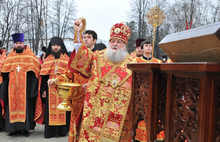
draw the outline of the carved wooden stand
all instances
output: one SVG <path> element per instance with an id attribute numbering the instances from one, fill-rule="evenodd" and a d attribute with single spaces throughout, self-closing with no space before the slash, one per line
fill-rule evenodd
<path id="1" fill-rule="evenodd" d="M 133 74 L 131 105 L 130 103 L 131 110 L 132 130 L 132 142 L 135 140 L 135 130 L 142 114 L 147 126 L 148 138 L 149 142 L 156 140 L 156 136 L 163 128 L 165 125 L 165 142 L 183 142 L 187 139 L 190 142 L 220 142 L 220 78 L 219 80 L 220 72 L 220 64 L 210 63 L 180 63 L 176 64 L 128 64 L 128 68 L 132 70 Z M 163 72 L 167 72 L 167 85 L 164 81 Z M 166 115 L 166 120 L 164 124 L 164 114 Z M 166 101 L 166 105 L 162 102 Z M 166 114 L 165 112 L 165 106 L 166 108 Z"/>
<path id="2" fill-rule="evenodd" d="M 220 64 L 210 63 L 181 63 L 177 64 L 162 64 L 160 69 L 168 73 L 167 88 L 166 116 L 166 125 L 165 132 L 165 142 L 179 142 L 186 139 L 190 142 L 215 142 L 216 137 L 217 109 L 219 86 L 218 76 L 220 75 Z"/>
<path id="3" fill-rule="evenodd" d="M 132 140 L 130 141 L 134 142 L 135 140 L 135 133 L 137 126 L 137 125 L 140 120 L 144 120 L 147 126 L 147 130 L 149 133 L 147 135 L 149 141 L 152 142 L 156 139 L 157 134 L 162 130 L 164 129 L 165 115 L 165 111 L 166 83 L 165 79 L 160 73 L 160 64 L 128 64 L 128 68 L 132 70 L 132 93 L 130 107 L 131 111 L 132 131 Z"/>

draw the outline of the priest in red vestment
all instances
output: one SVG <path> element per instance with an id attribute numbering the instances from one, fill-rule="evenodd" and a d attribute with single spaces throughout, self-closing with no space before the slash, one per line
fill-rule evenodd
<path id="1" fill-rule="evenodd" d="M 58 37 L 53 37 L 50 41 L 46 54 L 44 62 L 41 66 L 38 97 L 36 105 L 35 118 L 35 122 L 41 124 L 45 123 L 44 137 L 46 138 L 64 136 L 69 132 L 70 118 L 70 112 L 68 111 L 58 110 L 57 107 L 62 101 L 63 99 L 59 97 L 59 95 L 57 92 L 56 87 L 55 85 L 48 88 L 48 87 L 47 83 L 48 79 L 52 79 L 57 77 L 63 73 L 67 67 L 69 58 L 67 51 L 62 39 Z"/>
<path id="2" fill-rule="evenodd" d="M 34 130 L 35 126 L 36 125 L 34 121 L 35 103 L 38 92 L 38 80 L 40 69 L 40 65 L 39 61 L 35 55 L 30 48 L 26 45 L 24 45 L 24 33 L 17 33 L 12 35 L 13 40 L 14 44 L 14 47 L 6 58 L 2 67 L 1 73 L 3 76 L 3 81 L 1 85 L 0 92 L 0 96 L 2 107 L 3 105 L 4 112 L 3 116 L 5 117 L 5 130 L 9 135 L 13 135 L 17 133 L 22 133 L 27 136 L 29 136 L 29 130 Z"/>
<path id="3" fill-rule="evenodd" d="M 1 74 L 1 69 L 3 64 L 6 57 L 6 56 L 5 52 L 1 49 L 0 50 L 0 85 L 1 85 L 3 80 L 3 76 Z M 5 126 L 5 120 L 2 115 L 4 113 L 4 109 L 3 111 L 2 107 L 0 102 L 0 132 L 4 130 L 3 129 Z M 1 46 L 1 42 L 0 40 L 0 44 Z M 0 101 L 1 103 L 1 99 Z"/>
<path id="4" fill-rule="evenodd" d="M 127 63 L 136 63 L 135 57 L 129 55 L 126 48 L 127 42 L 131 32 L 129 27 L 122 23 L 117 23 L 111 27 L 110 32 L 110 36 L 109 45 L 107 49 L 101 51 L 93 52 L 84 46 L 82 46 L 78 49 L 77 53 L 73 52 L 71 56 L 69 61 L 71 72 L 79 73 L 88 78 L 88 81 L 83 107 L 75 122 L 76 125 L 74 130 L 75 140 L 80 141 L 86 141 L 90 142 L 95 141 L 129 141 L 131 137 L 131 122 L 130 117 L 129 106 L 131 95 L 132 74 L 131 70 L 127 69 Z M 48 85 L 55 83 L 53 82 L 49 82 Z"/>

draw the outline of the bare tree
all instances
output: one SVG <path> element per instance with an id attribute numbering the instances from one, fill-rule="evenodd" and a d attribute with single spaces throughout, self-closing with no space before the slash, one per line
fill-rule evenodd
<path id="1" fill-rule="evenodd" d="M 50 23 L 52 27 L 52 32 L 53 36 L 57 36 L 63 38 L 69 33 L 67 32 L 73 29 L 73 27 L 72 25 L 75 19 L 76 15 L 76 6 L 74 0 L 53 0 L 53 7 L 50 12 Z"/>
<path id="2" fill-rule="evenodd" d="M 73 28 L 72 24 L 76 14 L 76 10 L 74 0 L 17 0 L 0 0 L 0 37 L 2 41 L 2 44 L 9 46 L 9 39 L 11 38 L 10 34 L 17 32 L 23 32 L 25 35 L 25 39 L 28 40 L 30 48 L 32 48 L 35 53 L 38 54 L 39 48 L 43 45 L 47 44 L 47 39 L 53 36 L 59 36 L 63 38 L 70 32 Z M 53 4 L 56 2 L 55 8 L 53 7 L 48 7 L 48 3 Z"/>
<path id="3" fill-rule="evenodd" d="M 192 28 L 194 28 L 205 25 L 213 23 L 220 21 L 220 1 L 218 0 L 184 0 L 186 1 L 178 0 L 174 0 L 170 1 L 166 0 L 156 0 L 152 1 L 142 0 L 131 0 L 131 9 L 128 15 L 130 21 L 134 20 L 136 24 L 136 32 L 138 33 L 137 38 L 146 38 L 150 40 L 152 40 L 153 33 L 153 29 L 151 25 L 147 24 L 146 23 L 145 16 L 148 11 L 155 6 L 161 7 L 159 8 L 163 10 L 163 11 L 166 17 L 166 19 L 161 26 L 157 27 L 156 31 L 155 50 L 154 54 L 157 58 L 161 58 L 161 54 L 164 54 L 162 50 L 159 48 L 158 43 L 168 34 L 178 32 L 185 30 L 186 30 L 186 19 L 190 24 L 191 19 L 193 21 L 192 26 Z M 145 36 L 142 36 L 144 33 L 145 32 Z"/>
<path id="4" fill-rule="evenodd" d="M 150 1 L 148 0 L 133 0 L 130 2 L 131 8 L 131 9 L 129 13 L 128 14 L 129 19 L 133 20 L 134 21 L 135 21 L 137 29 L 138 29 L 137 32 L 137 38 L 146 38 L 147 31 L 146 27 L 147 29 L 146 20 L 146 16 L 147 12 L 149 9 L 149 5 L 151 5 Z"/>
<path id="5" fill-rule="evenodd" d="M 17 5 L 19 1 L 7 0 L 3 0 L 1 1 L 0 10 L 0 16 L 1 14 L 0 21 L 0 36 L 2 41 L 2 45 L 6 45 L 7 48 L 9 45 L 9 41 L 11 33 L 12 35 L 13 27 L 17 26 L 16 25 L 16 22 L 13 20 L 17 17 L 16 15 L 18 14 L 16 9 L 17 7 Z"/>

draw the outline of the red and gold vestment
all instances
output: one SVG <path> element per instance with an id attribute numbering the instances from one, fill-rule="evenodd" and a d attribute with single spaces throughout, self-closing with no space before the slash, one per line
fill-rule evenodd
<path id="1" fill-rule="evenodd" d="M 136 57 L 136 50 L 132 52 L 131 55 L 132 56 Z"/>
<path id="2" fill-rule="evenodd" d="M 8 56 L 5 60 L 3 65 L 2 68 L 1 73 L 9 73 L 8 95 L 9 113 L 9 117 L 10 123 L 21 122 L 25 122 L 26 120 L 26 82 L 27 72 L 32 71 L 33 71 L 37 79 L 39 76 L 40 68 L 40 64 L 37 58 L 30 48 L 26 45 L 22 53 L 18 53 L 14 50 L 11 51 Z"/>
<path id="3" fill-rule="evenodd" d="M 129 106 L 131 95 L 132 72 L 127 68 L 127 63 L 135 63 L 136 61 L 134 57 L 127 55 L 126 59 L 121 63 L 116 64 L 108 61 L 105 55 L 106 50 L 95 52 L 94 53 L 85 46 L 80 47 L 77 53 L 71 61 L 70 67 L 74 70 L 81 73 L 88 78 L 88 84 L 85 96 L 84 104 L 83 109 L 81 114 L 82 118 L 79 115 L 76 120 L 76 126 L 79 130 L 79 124 L 81 129 L 78 132 L 78 141 L 116 141 L 127 141 L 130 139 L 131 125 L 130 119 Z M 77 122 L 81 121 L 81 123 Z"/>
<path id="4" fill-rule="evenodd" d="M 39 86 L 38 97 L 36 102 L 35 121 L 40 124 L 42 124 L 44 119 L 44 114 L 42 106 L 43 106 L 42 103 L 40 94 L 41 78 L 44 75 L 49 75 L 49 79 L 53 79 L 57 77 L 63 73 L 66 69 L 68 64 L 69 57 L 65 54 L 61 54 L 59 59 L 54 59 L 54 57 L 53 55 L 49 55 L 45 60 L 41 67 L 40 76 Z M 52 85 L 48 90 L 48 97 L 49 117 L 49 125 L 51 126 L 66 125 L 66 111 L 58 110 L 57 107 L 62 101 L 64 99 L 60 98 L 55 85 Z M 57 67 L 56 65 L 57 63 Z"/>
<path id="5" fill-rule="evenodd" d="M 139 63 L 162 63 L 162 61 L 158 59 L 153 57 L 149 60 L 145 60 L 142 55 L 141 57 L 137 57 L 136 59 L 138 64 Z"/>
<path id="6" fill-rule="evenodd" d="M 71 109 L 72 107 L 71 115 L 70 126 L 69 133 L 69 137 L 68 141 L 71 142 L 75 141 L 74 140 L 74 129 L 76 129 L 75 119 L 76 119 L 79 113 L 82 108 L 84 100 L 85 94 L 85 92 L 83 88 L 81 86 L 78 90 L 77 94 L 72 100 Z M 78 83 L 82 85 L 86 83 L 87 83 L 87 79 L 83 77 L 78 73 L 73 73 L 69 71 L 71 70 L 66 69 L 66 71 L 61 75 L 57 77 L 58 81 L 62 81 L 69 82 L 73 81 L 74 83 Z"/>
<path id="7" fill-rule="evenodd" d="M 0 50 L 1 57 L 0 58 L 0 84 L 1 84 L 3 80 L 3 76 L 1 74 L 1 70 L 4 62 L 6 58 L 6 55 L 4 51 L 2 50 Z"/>
<path id="8" fill-rule="evenodd" d="M 68 140 L 69 142 L 73 142 L 75 137 L 74 138 L 74 134 L 76 127 L 75 120 L 79 113 L 82 108 L 84 100 L 85 94 L 84 88 L 80 87 L 78 89 L 77 95 L 73 98 L 71 106 L 72 110 L 71 112 L 71 116 L 69 132 L 69 138 Z M 65 68 L 67 69 L 59 76 L 55 78 L 59 81 L 71 82 L 78 83 L 82 85 L 87 83 L 88 82 L 86 77 L 81 76 L 80 73 L 73 73 L 71 68 Z M 82 34 L 82 30 L 75 30 L 74 33 L 74 43 L 78 43 L 81 45 L 79 46 L 84 46 L 84 44 Z M 70 61 L 73 54 L 72 52 L 70 59 Z M 69 67 L 69 61 L 68 63 L 68 67 Z M 75 52 L 74 50 L 73 52 Z"/>

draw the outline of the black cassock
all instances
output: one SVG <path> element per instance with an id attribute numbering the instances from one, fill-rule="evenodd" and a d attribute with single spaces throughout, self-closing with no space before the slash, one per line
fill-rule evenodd
<path id="1" fill-rule="evenodd" d="M 0 132 L 2 129 L 3 128 L 5 127 L 5 120 L 2 115 L 2 107 L 0 103 Z"/>
<path id="2" fill-rule="evenodd" d="M 70 120 L 70 116 L 71 112 L 70 111 L 66 111 L 66 125 L 50 126 L 49 125 L 49 107 L 48 102 L 49 104 L 48 97 L 48 87 L 47 82 L 49 78 L 49 75 L 43 75 L 42 78 L 40 94 L 41 94 L 42 103 L 45 104 L 45 119 L 44 117 L 45 126 L 44 137 L 46 138 L 62 136 L 68 135 L 66 134 L 69 132 Z M 42 95 L 45 90 L 46 92 L 46 98 L 42 98 Z"/>
<path id="3" fill-rule="evenodd" d="M 34 130 L 36 124 L 34 121 L 35 110 L 36 98 L 38 94 L 38 80 L 35 75 L 34 72 L 30 71 L 27 73 L 26 84 L 27 82 L 26 91 L 26 119 L 25 123 L 22 122 L 10 123 L 9 114 L 8 95 L 9 77 L 9 73 L 3 73 L 3 81 L 0 88 L 0 97 L 4 102 L 6 109 L 6 110 L 5 129 L 6 133 L 11 133 L 20 130 L 24 130 L 28 131 L 30 130 Z"/>

